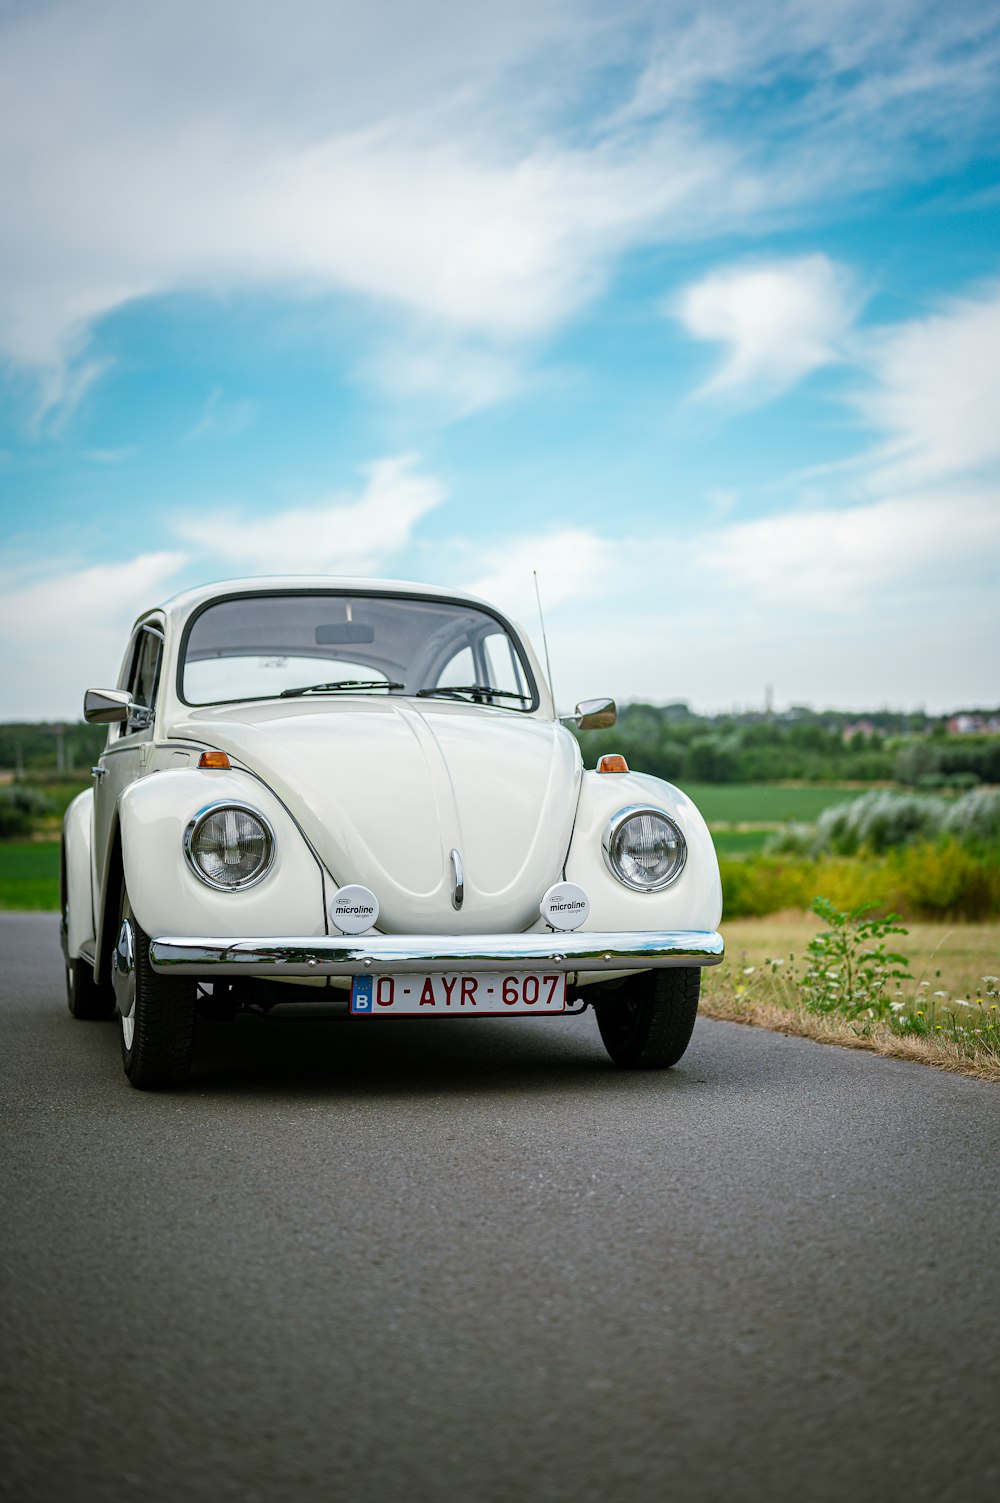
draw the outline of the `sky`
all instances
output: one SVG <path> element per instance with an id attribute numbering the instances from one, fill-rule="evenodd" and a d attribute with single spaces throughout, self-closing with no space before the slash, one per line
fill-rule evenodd
<path id="1" fill-rule="evenodd" d="M 136 6 L 128 0 L 0 0 L 0 699 L 2 719 L 77 718 L 85 687 L 112 684 L 136 613 L 197 582 L 281 572 L 415 579 L 479 593 L 522 621 L 540 647 L 533 570 L 540 580 L 559 707 L 602 694 L 717 710 L 774 705 L 945 710 L 1000 703 L 1000 5 L 910 0 L 513 1 L 478 7 L 447 0 L 292 0 L 280 7 L 242 0 Z"/>

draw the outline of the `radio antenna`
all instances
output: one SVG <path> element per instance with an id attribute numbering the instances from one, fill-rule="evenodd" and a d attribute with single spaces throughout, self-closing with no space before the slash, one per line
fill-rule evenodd
<path id="1" fill-rule="evenodd" d="M 541 628 L 549 690 L 552 701 L 554 719 L 558 720 L 558 713 L 555 700 L 548 644 L 541 599 L 537 570 L 533 570 L 534 584 Z"/>

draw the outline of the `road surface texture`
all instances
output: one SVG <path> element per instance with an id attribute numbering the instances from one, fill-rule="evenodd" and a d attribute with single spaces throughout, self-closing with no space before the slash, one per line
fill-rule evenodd
<path id="1" fill-rule="evenodd" d="M 54 916 L 5 914 L 0 921 L 3 1112 L 1 1494 L 23 1503 L 104 1500 L 385 1503 L 683 1500 L 993 1500 L 1000 1496 L 997 1312 L 1000 1289 L 996 1087 L 910 1064 L 702 1019 L 682 1065 L 666 1073 L 620 1073 L 606 1060 L 591 1013 L 572 1020 L 282 1022 L 251 1019 L 205 1028 L 191 1084 L 171 1094 L 138 1094 L 123 1079 L 116 1024 L 75 1023 L 66 1009 Z"/>

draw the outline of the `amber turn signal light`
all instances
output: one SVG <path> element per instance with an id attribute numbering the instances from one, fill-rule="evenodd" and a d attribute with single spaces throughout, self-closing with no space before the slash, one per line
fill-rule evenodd
<path id="1" fill-rule="evenodd" d="M 199 769 L 226 770 L 231 769 L 231 763 L 227 753 L 220 751 L 206 751 L 201 754 L 198 765 Z"/>
<path id="2" fill-rule="evenodd" d="M 626 759 L 620 754 L 605 754 L 600 757 L 596 770 L 600 773 L 613 773 L 617 774 L 628 773 L 629 769 Z"/>

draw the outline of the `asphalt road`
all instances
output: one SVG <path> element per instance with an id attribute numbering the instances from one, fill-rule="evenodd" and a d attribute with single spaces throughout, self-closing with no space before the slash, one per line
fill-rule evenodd
<path id="1" fill-rule="evenodd" d="M 681 1066 L 661 1074 L 618 1073 L 606 1059 L 592 1018 L 455 1022 L 245 1022 L 206 1029 L 191 1085 L 168 1095 L 135 1093 L 121 1075 L 116 1025 L 75 1023 L 66 1010 L 54 917 L 0 915 L 0 1072 L 3 1112 L 0 1493 L 24 1503 L 104 1500 L 382 1503 L 683 1500 L 991 1500 L 1000 1495 L 1000 1393 L 997 1356 L 1000 1091 L 918 1066 L 701 1019 Z"/>

